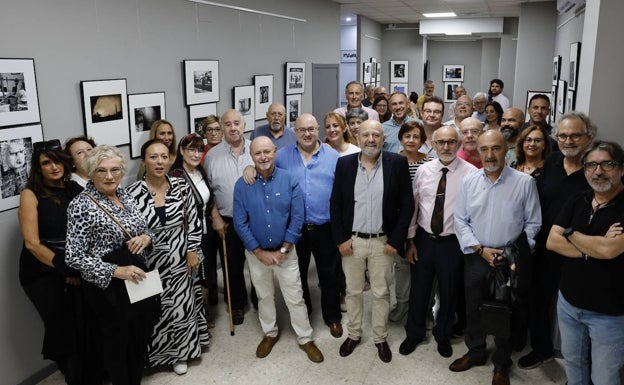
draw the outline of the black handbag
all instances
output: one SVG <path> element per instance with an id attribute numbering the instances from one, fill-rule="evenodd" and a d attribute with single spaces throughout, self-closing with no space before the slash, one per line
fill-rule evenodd
<path id="1" fill-rule="evenodd" d="M 511 308 L 509 304 L 502 302 L 489 300 L 485 300 L 479 307 L 479 311 L 481 324 L 481 327 L 484 333 L 493 335 L 497 337 L 506 338 L 510 338 L 511 324 Z"/>

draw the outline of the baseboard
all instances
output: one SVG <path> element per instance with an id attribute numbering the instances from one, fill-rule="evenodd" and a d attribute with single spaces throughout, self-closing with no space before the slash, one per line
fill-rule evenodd
<path id="1" fill-rule="evenodd" d="M 16 385 L 35 385 L 42 381 L 53 373 L 59 369 L 55 363 L 51 363 L 36 372 L 21 382 Z"/>

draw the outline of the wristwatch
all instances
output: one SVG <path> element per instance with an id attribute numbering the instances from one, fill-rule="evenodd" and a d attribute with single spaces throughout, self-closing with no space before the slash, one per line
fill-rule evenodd
<path id="1" fill-rule="evenodd" d="M 284 254 L 288 254 L 289 252 L 289 250 L 285 247 L 281 247 L 280 249 L 280 253 Z"/>
<path id="2" fill-rule="evenodd" d="M 567 240 L 569 241 L 569 238 L 575 230 L 571 227 L 569 227 L 564 230 L 563 235 L 566 239 Z"/>

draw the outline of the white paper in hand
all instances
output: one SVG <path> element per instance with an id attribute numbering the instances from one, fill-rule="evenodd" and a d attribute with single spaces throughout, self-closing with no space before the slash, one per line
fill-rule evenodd
<path id="1" fill-rule="evenodd" d="M 161 281 L 158 270 L 154 270 L 146 273 L 146 278 L 136 284 L 128 280 L 124 280 L 130 301 L 130 303 L 134 303 L 163 292 L 162 282 Z"/>

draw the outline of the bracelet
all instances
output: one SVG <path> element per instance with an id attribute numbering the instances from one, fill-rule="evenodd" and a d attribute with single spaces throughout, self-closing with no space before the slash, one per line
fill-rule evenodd
<path id="1" fill-rule="evenodd" d="M 475 251 L 478 255 L 482 257 L 483 255 L 482 256 L 483 252 L 483 247 L 479 246 L 479 248 Z"/>

